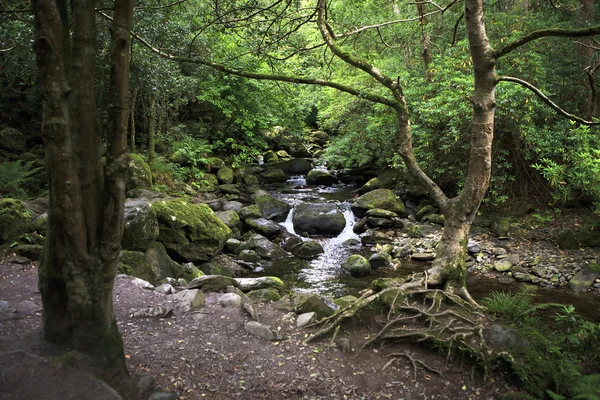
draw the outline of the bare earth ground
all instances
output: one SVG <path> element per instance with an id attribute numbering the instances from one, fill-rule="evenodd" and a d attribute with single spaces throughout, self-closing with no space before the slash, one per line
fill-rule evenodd
<path id="1" fill-rule="evenodd" d="M 285 313 L 269 305 L 259 306 L 261 322 L 281 331 L 287 339 L 274 342 L 261 340 L 246 333 L 243 326 L 249 319 L 243 310 L 218 306 L 211 295 L 207 295 L 207 305 L 198 312 L 175 312 L 168 318 L 132 318 L 132 310 L 158 306 L 173 308 L 172 297 L 133 286 L 127 278 L 118 278 L 115 285 L 115 308 L 125 346 L 129 371 L 134 378 L 118 390 L 124 399 L 147 399 L 149 394 L 139 395 L 136 386 L 139 376 L 150 375 L 156 379 L 156 390 L 177 392 L 180 399 L 495 399 L 504 393 L 516 390 L 507 377 L 495 371 L 485 383 L 480 370 L 464 359 L 455 358 L 447 364 L 444 356 L 436 351 L 412 344 L 386 348 L 362 349 L 361 344 L 380 327 L 371 317 L 357 318 L 341 330 L 339 336 L 349 339 L 352 350 L 342 349 L 326 340 L 306 346 L 301 344 L 307 332 L 296 327 L 294 320 L 284 319 Z M 32 359 L 28 353 L 44 357 L 57 356 L 66 349 L 46 342 L 40 338 L 41 303 L 37 285 L 37 265 L 33 264 L 0 264 L 0 300 L 5 300 L 14 311 L 0 313 L 0 399 L 109 399 L 105 388 L 96 389 L 101 383 L 88 380 L 81 372 L 70 368 L 43 370 L 39 367 L 39 359 Z M 419 369 L 415 379 L 413 367 L 407 359 L 402 358 L 386 366 L 390 353 L 407 352 L 442 374 Z M 542 243 L 524 238 L 515 248 L 533 250 Z M 544 232 L 539 231 L 532 236 L 545 240 Z M 549 243 L 543 251 L 552 251 Z M 19 348 L 27 353 L 14 353 Z"/>

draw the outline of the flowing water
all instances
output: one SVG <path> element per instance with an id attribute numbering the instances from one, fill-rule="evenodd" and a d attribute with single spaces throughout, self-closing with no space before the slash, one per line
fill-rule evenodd
<path id="1" fill-rule="evenodd" d="M 369 276 L 353 277 L 340 267 L 350 254 L 362 254 L 368 258 L 373 252 L 372 248 L 360 245 L 360 237 L 352 231 L 356 220 L 348 201 L 354 197 L 354 188 L 343 184 L 326 187 L 318 186 L 307 186 L 304 176 L 292 176 L 283 187 L 272 190 L 273 195 L 294 207 L 302 202 L 325 203 L 336 203 L 343 212 L 346 219 L 346 225 L 342 233 L 336 237 L 310 237 L 322 245 L 325 252 L 312 260 L 304 260 L 294 257 L 278 260 L 265 267 L 265 274 L 279 277 L 290 286 L 290 290 L 297 290 L 324 295 L 328 297 L 338 297 L 346 295 L 356 295 L 362 290 L 368 288 L 373 280 L 384 277 L 401 277 L 427 269 L 431 264 L 409 260 L 402 260 L 401 266 L 395 270 L 390 268 L 374 270 Z M 535 301 L 540 303 L 555 302 L 574 305 L 579 313 L 586 317 L 600 321 L 600 297 L 593 293 L 585 293 L 577 294 L 566 288 L 547 288 L 537 287 Z M 480 300 L 493 291 L 504 292 L 517 292 L 522 284 L 512 281 L 505 281 L 478 274 L 468 274 L 467 287 L 476 300 Z M 282 225 L 291 233 L 295 234 L 292 222 L 293 208 Z"/>

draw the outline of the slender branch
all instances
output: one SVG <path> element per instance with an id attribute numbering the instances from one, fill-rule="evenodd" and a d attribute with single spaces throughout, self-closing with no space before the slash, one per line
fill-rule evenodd
<path id="1" fill-rule="evenodd" d="M 541 100 L 553 109 L 558 113 L 564 117 L 568 119 L 582 124 L 583 125 L 600 125 L 600 121 L 588 121 L 569 113 L 561 108 L 545 95 L 537 88 L 531 84 L 525 81 L 518 78 L 506 76 L 502 76 L 497 79 L 498 83 L 499 82 L 503 81 L 516 83 L 530 90 L 536 94 Z"/>
<path id="2" fill-rule="evenodd" d="M 133 38 L 152 52 L 163 58 L 168 60 L 207 66 L 216 70 L 229 74 L 253 79 L 285 82 L 289 83 L 314 85 L 328 87 L 374 102 L 386 105 L 392 107 L 395 105 L 394 101 L 378 94 L 366 92 L 349 86 L 322 79 L 316 79 L 297 77 L 293 77 L 281 74 L 267 74 L 259 73 L 232 68 L 222 64 L 198 58 L 188 57 L 175 55 L 164 51 L 153 46 L 146 40 L 134 32 L 129 31 Z M 112 21 L 112 17 L 103 12 L 97 11 L 101 16 Z"/>
<path id="3" fill-rule="evenodd" d="M 147 7 L 136 7 L 132 10 L 137 11 L 142 11 L 155 10 L 164 9 L 176 6 L 186 2 L 187 0 L 179 0 L 172 3 L 165 5 L 161 6 Z"/>
<path id="4" fill-rule="evenodd" d="M 464 17 L 464 13 L 462 13 L 457 20 L 454 26 L 453 31 L 453 39 L 451 45 L 453 48 L 456 43 L 456 41 L 459 25 L 460 23 Z"/>
<path id="5" fill-rule="evenodd" d="M 17 47 L 15 44 L 14 46 L 4 49 L 0 49 L 0 53 L 6 53 L 16 48 Z"/>
<path id="6" fill-rule="evenodd" d="M 600 25 L 588 28 L 578 29 L 563 29 L 557 28 L 540 30 L 532 32 L 521 38 L 516 40 L 501 48 L 494 53 L 495 58 L 497 59 L 528 43 L 541 38 L 548 37 L 583 37 L 592 36 L 600 34 Z"/>

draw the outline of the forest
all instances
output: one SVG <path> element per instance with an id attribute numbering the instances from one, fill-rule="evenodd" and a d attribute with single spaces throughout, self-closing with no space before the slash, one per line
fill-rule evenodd
<path id="1" fill-rule="evenodd" d="M 392 398 L 600 399 L 600 135 L 600 11 L 594 0 L 315 0 L 80 0 L 0 0 L 0 354 L 10 361 L 0 369 L 0 398 L 53 398 L 43 386 L 55 374 L 72 375 L 71 397 L 90 386 L 84 379 L 102 379 L 117 390 L 86 394 L 92 398 Z M 53 360 L 34 385 L 26 376 L 39 367 L 38 355 Z M 365 384 L 358 363 L 381 373 Z"/>

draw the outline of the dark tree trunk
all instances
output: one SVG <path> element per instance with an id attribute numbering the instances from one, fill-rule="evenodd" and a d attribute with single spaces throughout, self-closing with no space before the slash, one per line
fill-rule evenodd
<path id="1" fill-rule="evenodd" d="M 136 135 L 135 126 L 135 112 L 136 104 L 138 89 L 135 89 L 132 97 L 130 110 L 129 129 L 129 149 L 130 153 L 135 153 L 136 149 L 135 142 L 135 133 Z"/>
<path id="2" fill-rule="evenodd" d="M 153 161 L 155 157 L 156 135 L 156 127 L 157 123 L 156 110 L 156 98 L 155 94 L 152 94 L 150 102 L 149 128 L 148 131 L 148 150 L 147 157 L 149 162 Z"/>
<path id="3" fill-rule="evenodd" d="M 78 350 L 91 357 L 94 364 L 110 375 L 127 375 L 122 341 L 118 331 L 113 308 L 113 291 L 123 226 L 124 180 L 127 164 L 126 144 L 128 99 L 128 72 L 129 28 L 131 24 L 132 4 L 131 0 L 116 0 L 115 5 L 115 21 L 112 27 L 110 102 L 112 106 L 108 114 L 106 163 L 102 168 L 100 135 L 94 97 L 94 72 L 96 35 L 94 1 L 86 0 L 72 3 L 72 35 L 70 41 L 63 20 L 65 13 L 54 0 L 34 0 L 35 34 L 34 47 L 39 68 L 43 100 L 43 118 L 42 135 L 46 148 L 50 195 L 49 226 L 45 249 L 39 270 L 39 282 L 43 306 L 43 334 L 46 339 L 68 341 Z M 71 61 L 70 71 L 65 63 L 69 53 Z"/>

